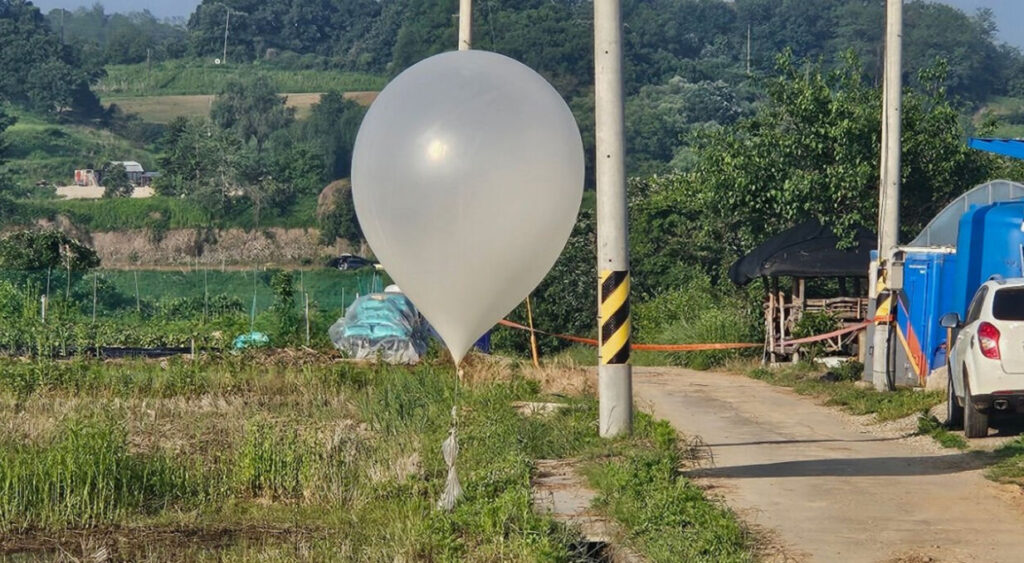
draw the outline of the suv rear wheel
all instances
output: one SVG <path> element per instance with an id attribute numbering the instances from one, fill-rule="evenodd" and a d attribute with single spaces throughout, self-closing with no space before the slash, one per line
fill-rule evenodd
<path id="1" fill-rule="evenodd" d="M 953 376 L 951 366 L 947 366 L 948 377 L 947 378 L 947 409 L 946 426 L 950 429 L 958 429 L 962 427 L 964 423 L 964 407 L 960 405 L 955 394 L 955 388 L 953 384 Z"/>
<path id="2" fill-rule="evenodd" d="M 987 436 L 988 432 L 988 423 L 989 417 L 987 412 L 980 411 L 974 406 L 966 371 L 966 368 L 964 371 L 964 389 L 965 393 L 963 410 L 964 412 L 964 424 L 965 436 L 968 438 L 983 438 Z"/>

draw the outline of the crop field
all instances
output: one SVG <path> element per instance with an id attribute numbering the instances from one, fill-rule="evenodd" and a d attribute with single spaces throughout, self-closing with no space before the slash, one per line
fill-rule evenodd
<path id="1" fill-rule="evenodd" d="M 364 561 L 579 561 L 580 532 L 531 510 L 531 472 L 538 459 L 577 459 L 599 496 L 595 508 L 621 523 L 628 544 L 654 561 L 750 561 L 749 538 L 730 513 L 676 472 L 688 456 L 671 427 L 641 414 L 634 437 L 602 442 L 596 436 L 597 403 L 586 395 L 550 395 L 523 365 L 473 356 L 459 385 L 449 363 L 436 356 L 417 368 L 356 365 L 318 351 L 284 351 L 150 361 L 0 359 L 0 524 L 0 557 L 21 561 L 82 560 L 211 561 L 359 560 Z M 435 507 L 448 475 L 439 448 L 450 427 L 454 405 L 460 444 L 457 466 L 465 494 L 450 513 Z M 514 408 L 515 401 L 556 401 L 567 406 L 544 415 L 525 416 Z M 571 369 L 555 378 L 572 377 Z"/>
<path id="2" fill-rule="evenodd" d="M 124 97 L 116 96 L 104 97 L 101 101 L 105 104 L 113 103 L 127 112 L 136 114 L 146 122 L 165 124 L 178 117 L 208 116 L 214 98 L 214 94 L 196 94 L 194 95 L 161 95 Z M 296 108 L 296 116 L 301 119 L 309 116 L 311 106 L 319 101 L 321 93 L 283 93 L 282 97 L 286 98 L 286 106 Z M 377 91 L 347 91 L 343 96 L 364 105 L 369 105 L 376 96 Z"/>
<path id="3" fill-rule="evenodd" d="M 134 296 L 137 280 L 140 297 L 145 300 L 156 302 L 163 300 L 202 298 L 206 296 L 230 296 L 241 300 L 248 305 L 254 302 L 257 312 L 270 308 L 274 299 L 271 282 L 273 272 L 263 271 L 230 270 L 226 271 L 194 269 L 190 270 L 102 270 L 95 274 L 104 281 L 104 287 L 124 295 Z M 359 295 L 381 290 L 387 278 L 369 269 L 346 272 L 328 268 L 293 272 L 294 289 L 300 294 L 304 291 L 316 307 L 333 314 L 340 314 Z"/>
<path id="4" fill-rule="evenodd" d="M 63 356 L 108 347 L 195 347 L 222 351 L 231 347 L 235 337 L 253 330 L 268 334 L 274 347 L 300 346 L 331 347 L 326 332 L 358 295 L 379 291 L 390 282 L 385 274 L 366 269 L 350 272 L 324 268 L 310 271 L 262 270 L 98 270 L 87 273 L 72 272 L 70 281 L 65 271 L 0 271 L 0 352 Z M 46 307 L 39 305 L 45 296 Z"/>
<path id="5" fill-rule="evenodd" d="M 127 65 L 110 65 L 106 67 L 106 76 L 93 88 L 102 98 L 146 96 L 216 94 L 231 78 L 256 73 L 266 74 L 272 80 L 278 92 L 312 93 L 330 91 L 373 91 L 382 89 L 386 82 L 385 77 L 370 74 L 327 70 L 285 70 L 259 64 L 225 65 L 215 65 L 197 61 L 170 61 L 155 64 L 149 69 L 145 64 Z"/>

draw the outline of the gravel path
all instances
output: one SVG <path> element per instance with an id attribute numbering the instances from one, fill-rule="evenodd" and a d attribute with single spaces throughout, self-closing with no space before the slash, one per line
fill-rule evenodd
<path id="1" fill-rule="evenodd" d="M 879 562 L 1012 562 L 1024 560 L 1024 497 L 1019 488 L 990 483 L 980 474 L 985 455 L 940 449 L 928 438 L 906 436 L 913 430 L 905 423 L 874 425 L 824 406 L 789 390 L 741 376 L 670 368 L 634 368 L 634 384 L 637 406 L 671 422 L 683 434 L 700 437 L 710 450 L 710 460 L 688 474 L 721 498 L 765 538 L 765 561 Z"/>

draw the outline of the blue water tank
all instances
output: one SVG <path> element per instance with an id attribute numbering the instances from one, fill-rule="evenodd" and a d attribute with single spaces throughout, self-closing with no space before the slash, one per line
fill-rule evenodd
<path id="1" fill-rule="evenodd" d="M 953 287 L 951 309 L 964 317 L 968 306 L 979 286 L 995 274 L 1007 278 L 1015 278 L 1024 276 L 1022 265 L 1024 249 L 1024 201 L 1017 200 L 970 208 L 960 219 L 957 246 L 957 264 Z"/>

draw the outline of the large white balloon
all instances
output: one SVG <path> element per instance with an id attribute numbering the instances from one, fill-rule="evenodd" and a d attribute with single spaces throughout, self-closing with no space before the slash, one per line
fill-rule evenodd
<path id="1" fill-rule="evenodd" d="M 393 80 L 373 102 L 359 130 L 353 153 L 352 186 L 356 212 L 368 243 L 387 271 L 433 326 L 459 363 L 474 342 L 527 296 L 553 266 L 573 227 L 583 194 L 584 154 L 578 127 L 568 107 L 551 85 L 530 68 L 505 56 L 483 51 L 462 51 L 436 55 L 409 68 Z"/>

